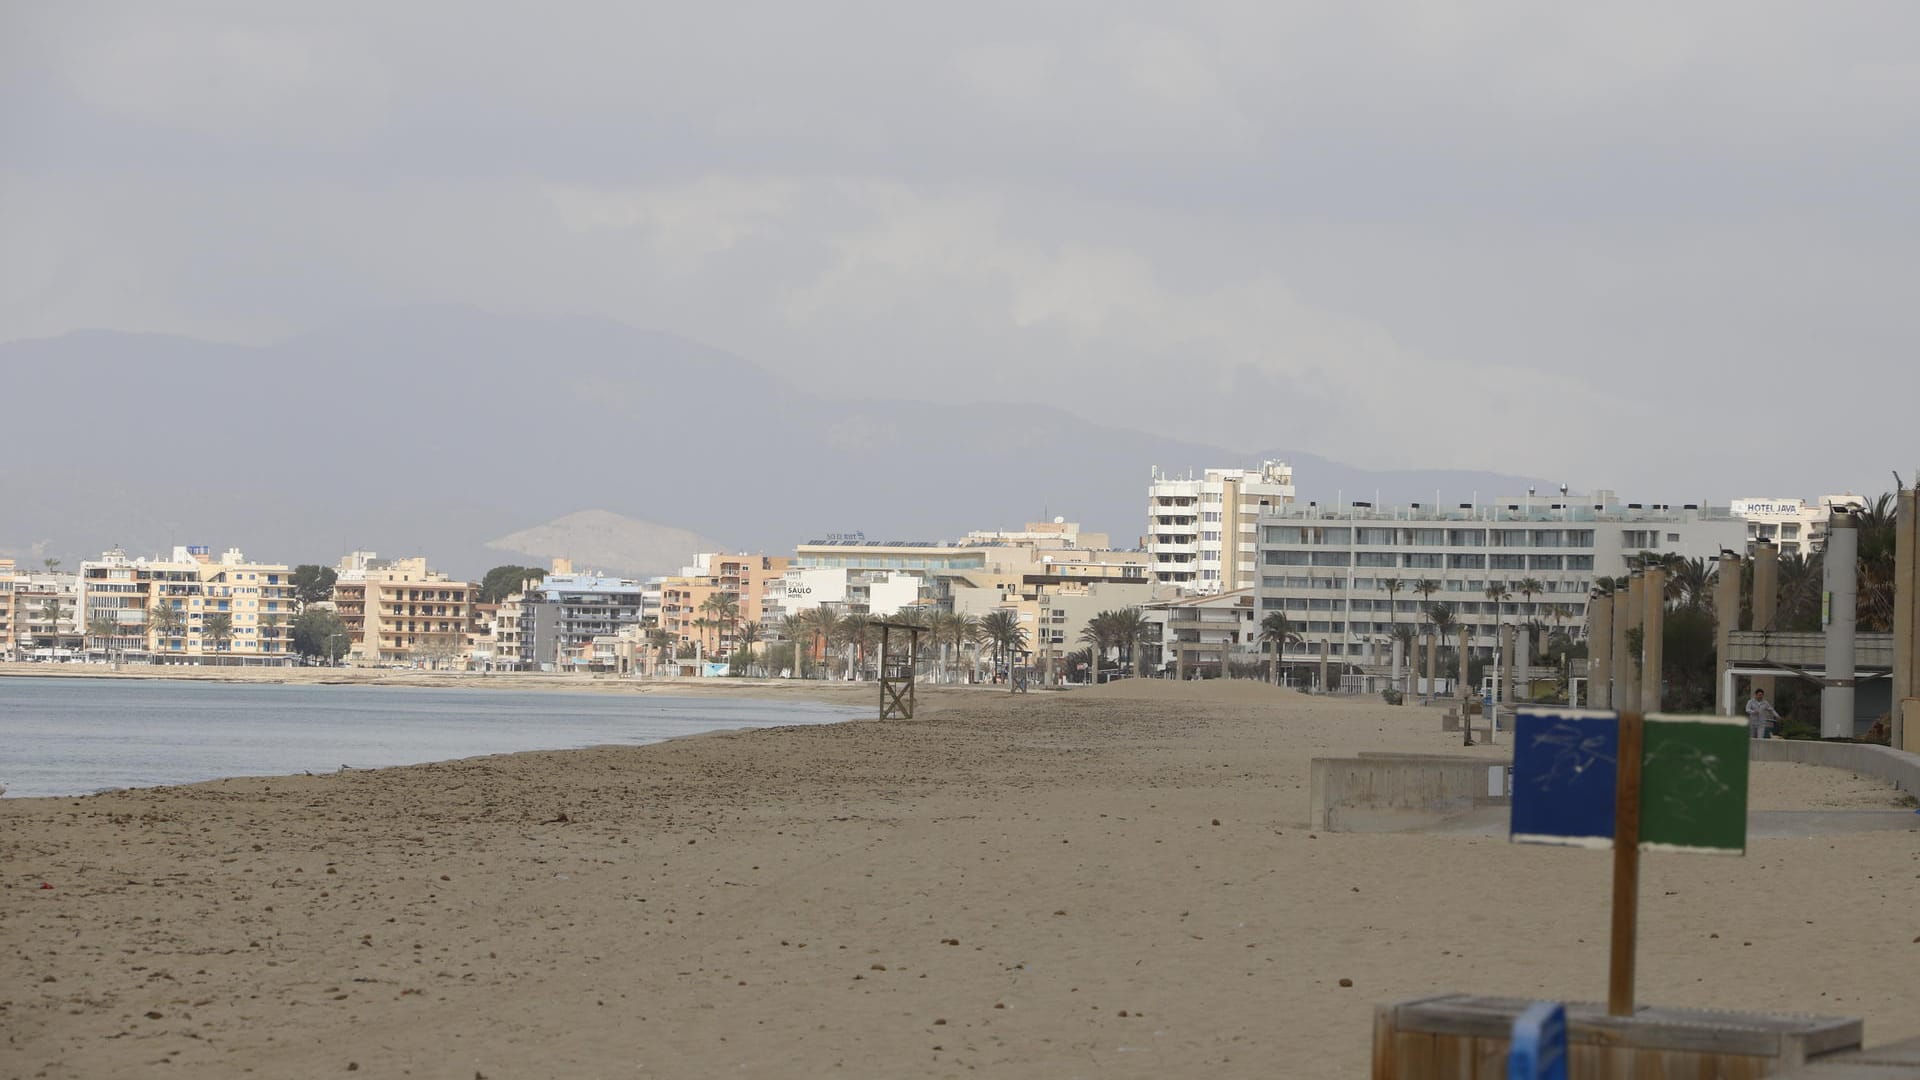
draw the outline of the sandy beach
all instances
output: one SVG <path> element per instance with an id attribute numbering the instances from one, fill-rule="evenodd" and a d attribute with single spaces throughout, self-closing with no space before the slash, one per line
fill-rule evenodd
<path id="1" fill-rule="evenodd" d="M 233 1076 L 510 1077 L 1349 1077 L 1366 1075 L 1373 1003 L 1446 990 L 1589 999 L 1605 996 L 1608 858 L 1592 853 L 1429 834 L 1312 834 L 1306 827 L 1309 758 L 1365 750 L 1459 751 L 1430 710 L 1303 697 L 1254 683 L 1140 683 L 1061 693 L 923 691 L 921 718 L 714 735 L 645 747 L 526 754 L 331 776 L 239 780 L 69 799 L 0 799 L 1 1077 Z M 1864 1016 L 1870 1043 L 1920 1034 L 1920 817 L 1913 830 L 1754 840 L 1747 857 L 1648 856 L 1643 873 L 1640 996 L 1643 1002 Z M 1755 809 L 1890 809 L 1903 805 L 1894 789 L 1810 765 L 1756 765 Z"/>

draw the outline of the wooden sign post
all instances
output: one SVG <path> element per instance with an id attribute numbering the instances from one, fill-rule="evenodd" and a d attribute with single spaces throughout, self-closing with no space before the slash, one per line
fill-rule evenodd
<path id="1" fill-rule="evenodd" d="M 1511 840 L 1614 850 L 1608 1012 L 1615 1016 L 1633 1016 L 1640 861 L 1641 849 L 1744 854 L 1748 771 L 1745 725 L 1735 718 L 1542 709 L 1521 711 L 1516 718 Z"/>
<path id="2" fill-rule="evenodd" d="M 1629 1016 L 1634 1012 L 1639 880 L 1639 836 L 1641 792 L 1641 762 L 1644 721 L 1639 713 L 1625 713 L 1618 720 L 1619 753 L 1616 786 L 1614 834 L 1614 858 L 1609 977 L 1608 1011 L 1613 1016 Z"/>

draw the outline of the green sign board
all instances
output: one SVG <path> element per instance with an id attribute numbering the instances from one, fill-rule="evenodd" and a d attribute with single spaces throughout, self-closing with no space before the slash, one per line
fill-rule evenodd
<path id="1" fill-rule="evenodd" d="M 1743 718 L 1651 714 L 1645 717 L 1643 732 L 1641 817 L 1639 837 L 1643 850 L 1742 853 L 1745 845 L 1747 816 L 1749 737 Z"/>

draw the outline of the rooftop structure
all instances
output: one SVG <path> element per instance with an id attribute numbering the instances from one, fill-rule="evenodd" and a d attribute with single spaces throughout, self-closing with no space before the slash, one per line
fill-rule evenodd
<path id="1" fill-rule="evenodd" d="M 1868 500 L 1855 494 L 1823 495 L 1815 504 L 1796 498 L 1746 498 L 1732 500 L 1730 513 L 1748 521 L 1748 541 L 1769 541 L 1776 545 L 1781 555 L 1807 557 L 1823 549 L 1828 518 L 1833 508 L 1843 506 L 1865 508 Z"/>

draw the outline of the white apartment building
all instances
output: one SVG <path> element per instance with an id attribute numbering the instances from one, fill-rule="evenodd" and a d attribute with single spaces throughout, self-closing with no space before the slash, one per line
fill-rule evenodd
<path id="1" fill-rule="evenodd" d="M 1208 468 L 1198 477 L 1176 478 L 1154 468 L 1149 487 L 1148 530 L 1144 544 L 1155 581 L 1176 586 L 1186 593 L 1202 595 L 1253 587 L 1258 583 L 1258 522 L 1262 513 L 1295 503 L 1294 474 L 1287 463 L 1268 460 L 1256 469 Z"/>
<path id="2" fill-rule="evenodd" d="M 1602 491 L 1594 495 L 1525 496 L 1443 510 L 1417 505 L 1378 509 L 1363 503 L 1337 507 L 1278 507 L 1261 519 L 1259 611 L 1283 611 L 1305 646 L 1286 653 L 1288 659 L 1316 660 L 1324 640 L 1331 655 L 1363 663 L 1380 663 L 1391 653 L 1388 637 L 1396 623 L 1431 631 L 1427 610 L 1442 604 L 1459 624 L 1471 627 L 1471 648 L 1481 656 L 1493 654 L 1499 625 L 1533 621 L 1582 633 L 1586 601 L 1596 578 L 1627 575 L 1629 556 L 1646 551 L 1712 559 L 1723 549 L 1744 550 L 1748 524 L 1722 507 L 1620 504 Z M 1511 595 L 1496 604 L 1485 596 L 1492 582 L 1503 582 Z M 1518 585 L 1529 578 L 1541 585 L 1538 593 L 1523 596 Z M 1424 581 L 1436 589 L 1427 597 L 1418 591 Z"/>
<path id="3" fill-rule="evenodd" d="M 1799 498 L 1748 498 L 1731 500 L 1731 513 L 1748 521 L 1748 541 L 1768 540 L 1775 544 L 1781 555 L 1807 557 L 1822 549 L 1828 519 L 1833 508 L 1841 506 L 1865 508 L 1868 501 L 1857 494 L 1824 495 L 1812 505 Z"/>

